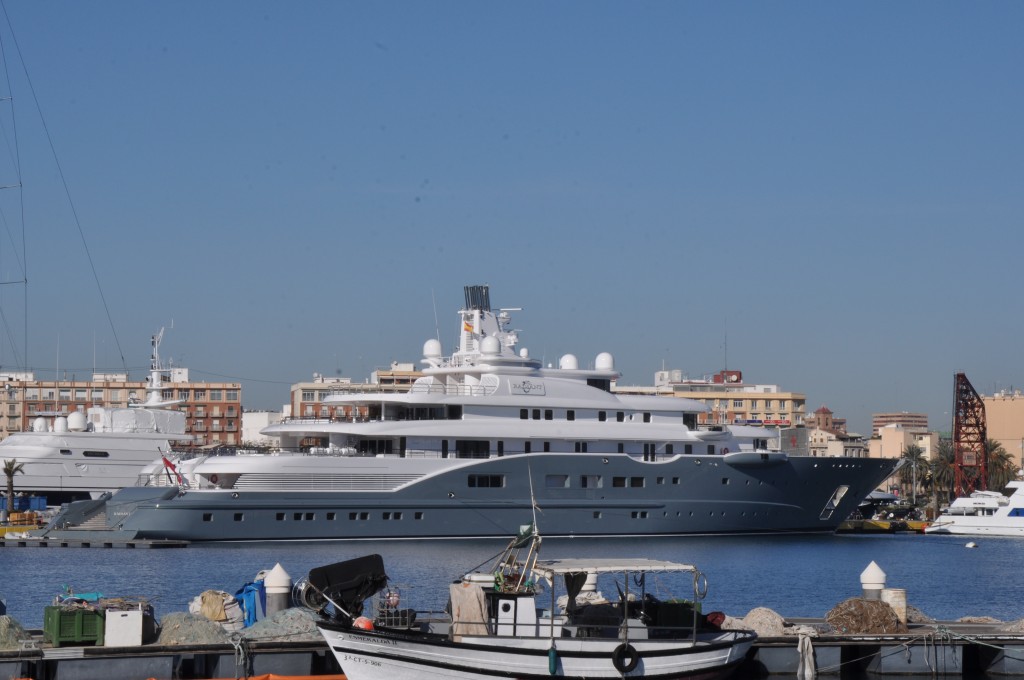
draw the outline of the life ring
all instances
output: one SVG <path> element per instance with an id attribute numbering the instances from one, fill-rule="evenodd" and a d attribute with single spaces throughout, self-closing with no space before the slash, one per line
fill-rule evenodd
<path id="1" fill-rule="evenodd" d="M 219 482 L 219 478 L 217 474 L 212 474 L 210 477 L 210 482 L 215 485 Z"/>
<path id="2" fill-rule="evenodd" d="M 729 449 L 727 447 L 723 447 L 721 451 L 722 454 L 724 455 L 729 453 Z"/>
<path id="3" fill-rule="evenodd" d="M 626 641 L 615 648 L 612 654 L 612 663 L 616 670 L 623 674 L 632 672 L 638 665 L 640 658 L 638 653 L 633 646 Z"/>

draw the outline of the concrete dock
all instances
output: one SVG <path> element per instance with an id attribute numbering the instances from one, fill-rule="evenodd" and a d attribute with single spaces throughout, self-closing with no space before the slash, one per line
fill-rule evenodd
<path id="1" fill-rule="evenodd" d="M 1024 678 L 1024 634 L 997 633 L 991 624 L 942 623 L 914 625 L 907 635 L 818 635 L 810 638 L 803 654 L 810 654 L 811 667 L 805 664 L 798 635 L 759 638 L 744 665 L 739 668 L 734 678 L 796 678 L 801 667 L 814 669 L 815 676 L 843 680 L 866 680 L 874 678 L 962 678 L 968 680 L 984 678 Z M 146 645 L 138 647 L 55 647 L 29 645 L 17 651 L 0 652 L 0 678 L 36 678 L 50 680 L 107 680 L 112 677 L 127 680 L 186 680 L 251 677 L 269 674 L 280 676 L 314 676 L 334 679 L 344 673 L 323 641 L 305 642 L 246 641 L 243 637 L 233 644 L 177 646 Z M 812 626 L 822 620 L 800 620 L 802 624 Z"/>

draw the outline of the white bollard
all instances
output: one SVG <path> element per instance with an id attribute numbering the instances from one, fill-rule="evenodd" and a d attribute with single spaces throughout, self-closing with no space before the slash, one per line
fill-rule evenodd
<path id="1" fill-rule="evenodd" d="M 266 593 L 266 613 L 268 617 L 279 611 L 289 608 L 292 583 L 292 579 L 278 562 L 273 569 L 265 575 L 264 582 Z"/>
<path id="2" fill-rule="evenodd" d="M 864 599 L 873 600 L 879 600 L 881 597 L 881 591 L 885 586 L 886 574 L 873 560 L 862 573 L 860 577 Z"/>

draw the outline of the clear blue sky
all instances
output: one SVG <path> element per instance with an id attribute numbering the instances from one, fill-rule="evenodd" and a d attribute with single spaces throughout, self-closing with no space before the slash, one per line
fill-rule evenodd
<path id="1" fill-rule="evenodd" d="M 1024 4 L 1017 2 L 211 2 L 67 2 L 3 0 L 102 285 L 116 334 L 111 329 L 6 26 L 3 30 L 22 162 L 29 281 L 28 364 L 41 376 L 120 368 L 121 356 L 141 379 L 151 334 L 169 325 L 163 352 L 201 379 L 241 379 L 246 408 L 279 408 L 291 385 L 318 372 L 361 380 L 392 361 L 419 361 L 423 341 L 435 334 L 434 296 L 443 344 L 450 350 L 464 283 L 490 283 L 495 305 L 525 307 L 516 318 L 524 346 L 552 361 L 570 351 L 586 366 L 600 350 L 612 352 L 627 384 L 649 384 L 662 365 L 699 375 L 723 369 L 728 335 L 728 368 L 742 369 L 747 380 L 805 393 L 811 410 L 823 404 L 866 433 L 872 411 L 927 411 L 934 427 L 949 421 L 955 372 L 963 370 L 982 393 L 1023 384 L 1021 276 L 1024 205 Z M 0 290 L 18 354 L 5 336 L 0 363 L 12 368 L 24 354 L 19 292 Z M 4 277 L 17 273 L 10 236 L 4 233 L 0 257 Z M 18 234 L 18 216 L 5 206 L 8 231 Z"/>

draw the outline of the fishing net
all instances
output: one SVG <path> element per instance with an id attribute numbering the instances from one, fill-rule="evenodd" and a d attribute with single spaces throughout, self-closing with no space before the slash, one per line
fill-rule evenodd
<path id="1" fill-rule="evenodd" d="M 827 613 L 825 619 L 835 632 L 839 634 L 881 634 L 904 633 L 908 632 L 907 628 L 899 619 L 896 613 L 888 603 L 878 600 L 868 600 L 860 598 L 851 598 L 839 604 Z"/>
<path id="2" fill-rule="evenodd" d="M 21 648 L 22 641 L 30 640 L 32 638 L 19 623 L 13 618 L 6 615 L 0 615 L 0 650 L 17 650 Z"/>

